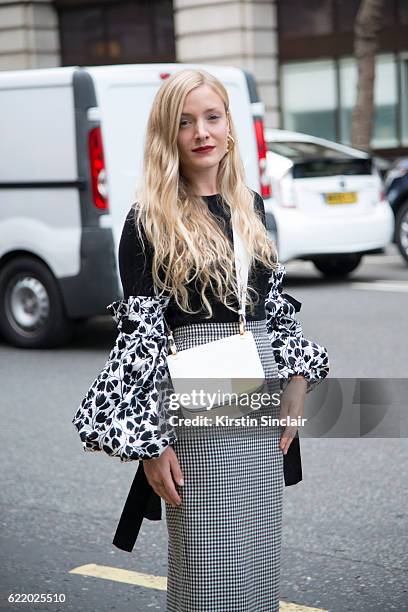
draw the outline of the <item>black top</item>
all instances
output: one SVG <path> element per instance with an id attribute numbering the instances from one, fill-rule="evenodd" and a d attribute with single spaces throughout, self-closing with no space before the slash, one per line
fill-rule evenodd
<path id="1" fill-rule="evenodd" d="M 142 230 L 142 235 L 144 239 L 145 251 L 144 251 L 135 225 L 133 209 L 129 209 L 123 228 L 119 248 L 119 267 L 125 301 L 131 296 L 146 295 L 155 296 L 152 277 L 153 247 Z M 189 293 L 190 304 L 194 310 L 201 310 L 196 314 L 187 314 L 179 308 L 172 297 L 166 310 L 165 315 L 166 320 L 172 330 L 178 326 L 194 323 L 215 322 L 231 322 L 238 321 L 238 314 L 230 310 L 210 293 L 206 294 L 213 309 L 213 316 L 207 319 L 208 313 L 201 305 L 200 296 L 197 290 L 191 289 Z M 257 261 L 249 271 L 248 285 L 256 289 L 259 294 L 259 302 L 255 304 L 253 314 L 248 307 L 245 316 L 248 321 L 262 320 L 266 318 L 264 303 L 268 294 L 271 271 Z M 229 208 L 218 193 L 210 196 L 203 196 L 209 208 L 225 234 L 233 246 L 233 235 Z M 263 198 L 255 192 L 254 205 L 265 226 L 265 214 Z M 238 308 L 238 302 L 236 299 L 232 304 L 234 308 Z M 253 298 L 256 303 L 256 297 L 252 292 Z"/>

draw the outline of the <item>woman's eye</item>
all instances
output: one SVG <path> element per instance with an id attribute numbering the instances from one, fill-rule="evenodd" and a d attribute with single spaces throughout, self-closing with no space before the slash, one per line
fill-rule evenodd
<path id="1" fill-rule="evenodd" d="M 180 127 L 184 127 L 189 124 L 189 120 L 184 119 L 180 121 Z M 210 120 L 215 120 L 219 119 L 219 116 L 215 115 L 212 115 L 207 118 Z"/>

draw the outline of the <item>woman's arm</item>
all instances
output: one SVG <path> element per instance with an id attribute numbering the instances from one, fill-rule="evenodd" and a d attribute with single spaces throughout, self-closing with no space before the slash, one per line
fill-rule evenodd
<path id="1" fill-rule="evenodd" d="M 132 207 L 127 214 L 122 231 L 119 247 L 118 255 L 120 276 L 123 289 L 124 299 L 128 299 L 131 296 L 155 296 L 152 275 L 153 249 L 142 230 L 142 236 L 140 237 L 135 225 L 134 216 L 134 208 Z"/>
<path id="2" fill-rule="evenodd" d="M 143 255 L 137 243 L 137 235 L 129 224 L 129 213 L 123 229 L 119 255 L 119 262 L 125 297 L 108 305 L 107 309 L 118 325 L 118 334 L 114 345 L 103 368 L 84 397 L 75 415 L 73 422 L 80 435 L 85 451 L 103 451 L 124 461 L 159 457 L 168 446 L 177 439 L 174 430 L 169 424 L 163 401 L 163 384 L 167 371 L 167 341 L 164 322 L 164 313 L 170 298 L 155 296 L 147 267 L 148 263 L 148 251 Z"/>
<path id="3" fill-rule="evenodd" d="M 294 376 L 303 376 L 307 382 L 307 392 L 311 391 L 317 384 L 326 377 L 329 371 L 329 362 L 327 349 L 319 344 L 304 337 L 301 323 L 297 320 L 294 306 L 282 296 L 282 283 L 285 273 L 285 267 L 280 263 L 272 275 L 270 291 L 265 303 L 265 308 L 267 315 L 267 325 L 280 377 L 288 380 L 283 382 L 282 389 L 286 386 L 289 379 Z"/>
<path id="4" fill-rule="evenodd" d="M 300 308 L 300 303 L 290 296 L 282 292 L 283 279 L 286 273 L 285 267 L 280 262 L 271 276 L 271 285 L 268 297 L 265 302 L 265 308 L 267 315 L 267 325 L 278 368 L 279 375 L 283 380 L 280 387 L 284 389 L 292 378 L 305 379 L 307 384 L 307 392 L 311 391 L 320 381 L 326 377 L 329 371 L 329 362 L 327 349 L 323 346 L 304 337 L 301 324 L 296 317 L 296 313 Z M 263 198 L 255 191 L 255 208 L 259 213 L 265 225 L 265 212 Z"/>
<path id="5" fill-rule="evenodd" d="M 119 261 L 120 273 L 124 296 L 128 303 L 133 307 L 137 306 L 139 316 L 147 304 L 149 306 L 145 317 L 141 318 L 144 326 L 152 313 L 160 314 L 159 322 L 162 322 L 164 307 L 157 311 L 154 304 L 156 299 L 151 271 L 152 270 L 153 250 L 142 231 L 142 240 L 135 226 L 133 209 L 131 209 L 126 218 L 121 237 L 119 248 Z M 175 483 L 183 485 L 182 472 L 176 455 L 171 445 L 178 439 L 172 426 L 168 426 L 167 431 L 162 433 L 161 438 L 162 443 L 159 456 L 142 456 L 144 472 L 150 485 L 157 494 L 170 504 L 176 506 L 181 504 L 181 499 L 175 487 Z M 162 419 L 162 429 L 167 424 L 167 420 L 170 416 L 163 411 L 162 417 L 157 416 Z M 155 412 L 151 410 L 151 418 L 156 418 Z M 168 441 L 167 446 L 163 446 L 163 441 Z"/>

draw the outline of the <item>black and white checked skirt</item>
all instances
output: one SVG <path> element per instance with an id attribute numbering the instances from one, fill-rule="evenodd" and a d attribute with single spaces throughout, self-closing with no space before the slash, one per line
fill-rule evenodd
<path id="1" fill-rule="evenodd" d="M 167 612 L 279 612 L 279 604 L 283 479 L 283 454 L 279 447 L 281 429 L 276 426 L 259 426 L 262 417 L 279 416 L 279 407 L 271 401 L 269 405 L 263 405 L 249 416 L 257 416 L 257 426 L 227 426 L 177 427 L 177 441 L 173 447 L 178 458 L 184 479 L 184 486 L 175 485 L 182 501 L 181 506 L 173 507 L 165 501 L 168 544 Z M 173 333 L 177 349 L 182 350 L 239 332 L 238 322 L 193 324 L 174 328 Z M 247 328 L 253 333 L 267 381 L 268 394 L 279 393 L 277 368 L 264 321 L 247 321 Z"/>

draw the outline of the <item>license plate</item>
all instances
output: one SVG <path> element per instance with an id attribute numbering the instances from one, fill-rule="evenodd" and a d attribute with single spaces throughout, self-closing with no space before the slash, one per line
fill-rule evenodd
<path id="1" fill-rule="evenodd" d="M 357 202 L 357 192 L 340 192 L 338 193 L 325 193 L 326 204 L 351 204 Z"/>

